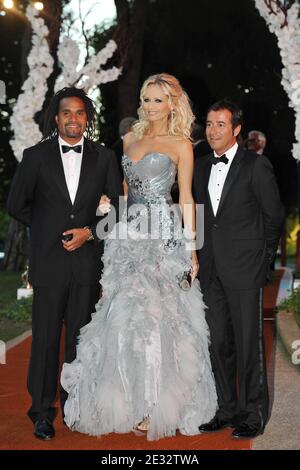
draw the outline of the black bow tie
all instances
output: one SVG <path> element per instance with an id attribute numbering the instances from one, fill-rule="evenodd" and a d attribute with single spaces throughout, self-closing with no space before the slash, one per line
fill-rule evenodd
<path id="1" fill-rule="evenodd" d="M 214 163 L 214 165 L 219 163 L 222 162 L 226 164 L 227 164 L 229 160 L 226 156 L 226 154 L 225 154 L 220 157 L 218 157 L 210 156 L 210 160 L 213 165 Z"/>
<path id="2" fill-rule="evenodd" d="M 62 152 L 65 153 L 66 153 L 72 150 L 78 153 L 81 153 L 82 145 L 70 146 L 66 145 L 62 145 L 61 148 L 62 148 Z"/>

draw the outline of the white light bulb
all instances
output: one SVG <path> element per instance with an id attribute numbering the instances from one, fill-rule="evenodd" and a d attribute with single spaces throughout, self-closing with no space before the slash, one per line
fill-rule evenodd
<path id="1" fill-rule="evenodd" d="M 3 5 L 4 7 L 8 9 L 12 9 L 14 6 L 14 2 L 11 0 L 4 0 Z"/>
<path id="2" fill-rule="evenodd" d="M 41 2 L 35 2 L 34 5 L 35 8 L 40 11 L 43 10 L 44 6 L 45 5 Z"/>

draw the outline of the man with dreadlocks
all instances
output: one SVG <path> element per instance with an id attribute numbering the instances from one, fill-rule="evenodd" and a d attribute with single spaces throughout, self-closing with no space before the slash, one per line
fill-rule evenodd
<path id="1" fill-rule="evenodd" d="M 53 422 L 55 415 L 53 404 L 56 395 L 59 358 L 59 349 L 62 324 L 65 323 L 65 362 L 72 362 L 76 355 L 76 340 L 80 329 L 90 321 L 90 317 L 99 298 L 100 260 L 100 247 L 93 241 L 96 237 L 96 225 L 100 218 L 95 215 L 101 195 L 107 194 L 113 205 L 123 190 L 114 153 L 93 140 L 95 110 L 93 102 L 83 90 L 72 87 L 60 90 L 51 100 L 46 121 L 43 140 L 33 147 L 26 149 L 13 181 L 8 200 L 8 211 L 11 216 L 30 227 L 30 245 L 29 280 L 34 289 L 32 320 L 32 345 L 28 379 L 28 389 L 33 401 L 28 414 L 34 424 L 34 433 L 37 438 L 45 440 L 51 439 L 55 433 Z M 67 394 L 61 390 L 61 405 L 63 409 Z"/>

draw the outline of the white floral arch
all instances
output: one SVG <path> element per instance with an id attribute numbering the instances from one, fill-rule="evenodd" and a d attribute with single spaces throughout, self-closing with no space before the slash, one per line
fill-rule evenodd
<path id="1" fill-rule="evenodd" d="M 47 90 L 47 80 L 53 70 L 54 61 L 49 49 L 47 38 L 49 32 L 44 20 L 40 17 L 38 12 L 33 6 L 29 5 L 26 11 L 26 15 L 32 25 L 32 47 L 28 57 L 29 73 L 14 107 L 10 122 L 14 135 L 10 142 L 17 160 L 21 161 L 24 149 L 41 141 L 42 135 L 34 118 L 35 114 L 42 109 Z M 78 64 L 80 52 L 77 43 L 69 37 L 63 37 L 58 49 L 58 58 L 63 72 L 57 78 L 55 85 L 55 91 L 67 86 L 76 86 L 84 89 L 89 94 L 98 84 L 109 82 L 117 79 L 121 73 L 121 69 L 114 67 L 105 71 L 101 68 L 114 53 L 117 47 L 116 43 L 111 39 L 101 51 L 89 59 L 87 63 L 78 71 Z"/>
<path id="2" fill-rule="evenodd" d="M 50 53 L 47 41 L 48 29 L 36 9 L 29 5 L 26 10 L 26 14 L 32 26 L 32 48 L 28 57 L 29 73 L 28 77 L 24 83 L 20 94 L 14 107 L 10 121 L 14 136 L 10 142 L 16 158 L 21 161 L 24 148 L 39 142 L 42 136 L 38 126 L 34 120 L 35 114 L 42 109 L 47 89 L 47 80 L 53 70 L 53 59 Z M 281 0 L 254 0 L 257 9 L 268 25 L 270 32 L 274 33 L 277 37 L 283 67 L 282 74 L 282 84 L 290 100 L 289 105 L 295 110 L 295 142 L 293 146 L 293 155 L 295 159 L 300 160 L 300 6 L 297 1 L 285 10 L 279 6 Z M 63 87 L 72 85 L 84 88 L 88 92 L 99 84 L 116 80 L 121 73 L 121 69 L 114 67 L 108 70 L 102 70 L 101 68 L 113 54 L 117 47 L 114 41 L 109 41 L 105 48 L 90 58 L 88 62 L 81 70 L 76 70 L 79 58 L 79 48 L 76 42 L 68 37 L 64 37 L 60 44 L 58 51 L 58 57 L 62 67 L 62 73 L 57 79 L 55 86 L 55 91 Z"/>
<path id="3" fill-rule="evenodd" d="M 295 142 L 293 145 L 293 155 L 295 159 L 300 160 L 300 5 L 297 1 L 289 7 L 284 7 L 285 2 L 276 0 L 255 0 L 256 7 L 261 15 L 265 20 L 271 32 L 275 34 L 277 38 L 283 67 L 282 72 L 282 78 L 281 83 L 289 98 L 289 106 L 293 108 L 295 113 Z"/>

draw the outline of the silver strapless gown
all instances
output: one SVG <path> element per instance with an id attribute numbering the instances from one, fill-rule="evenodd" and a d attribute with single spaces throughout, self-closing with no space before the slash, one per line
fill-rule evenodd
<path id="1" fill-rule="evenodd" d="M 69 395 L 65 405 L 65 420 L 70 429 L 93 435 L 100 435 L 112 432 L 123 433 L 129 432 L 146 417 L 150 415 L 150 426 L 147 436 L 149 440 L 175 435 L 177 430 L 186 435 L 199 434 L 198 426 L 214 417 L 217 407 L 217 400 L 209 353 L 209 332 L 205 317 L 205 307 L 197 279 L 189 291 L 183 291 L 178 284 L 178 279 L 191 264 L 191 253 L 185 249 L 185 240 L 177 236 L 182 224 L 176 224 L 169 210 L 171 203 L 170 191 L 176 175 L 176 166 L 168 156 L 160 153 L 151 153 L 136 163 L 124 154 L 123 161 L 124 172 L 129 188 L 128 201 L 129 213 L 115 228 L 126 228 L 129 238 L 114 240 L 112 236 L 106 241 L 103 259 L 104 267 L 101 283 L 103 287 L 103 297 L 98 303 L 90 323 L 81 329 L 77 350 L 77 358 L 70 364 L 64 364 L 61 377 L 62 385 Z M 158 218 L 157 230 L 161 238 L 147 237 L 147 220 L 151 216 L 153 220 Z M 133 204 L 144 204 L 139 208 Z"/>

